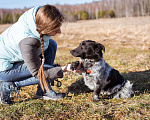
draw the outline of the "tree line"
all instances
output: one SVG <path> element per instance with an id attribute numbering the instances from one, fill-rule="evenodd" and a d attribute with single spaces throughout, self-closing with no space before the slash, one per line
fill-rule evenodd
<path id="1" fill-rule="evenodd" d="M 145 16 L 149 16 L 150 14 L 150 0 L 101 0 L 99 1 L 93 1 L 92 3 L 88 3 L 75 5 L 63 5 L 57 4 L 55 5 L 66 17 L 68 21 L 84 20 L 91 19 L 107 18 L 124 17 L 128 17 Z M 4 9 L 0 9 L 0 22 L 1 24 L 12 23 L 16 22 L 21 14 L 25 12 L 25 11 L 29 9 L 25 8 L 26 9 L 14 9 L 10 10 Z"/>
<path id="2" fill-rule="evenodd" d="M 21 15 L 22 14 L 16 13 L 18 14 L 6 14 L 1 20 L 0 18 L 0 23 L 3 24 L 11 24 L 17 22 L 17 21 Z"/>
<path id="3" fill-rule="evenodd" d="M 0 24 L 11 24 L 17 22 L 17 21 L 22 14 L 29 9 L 25 8 L 23 9 L 0 9 Z"/>

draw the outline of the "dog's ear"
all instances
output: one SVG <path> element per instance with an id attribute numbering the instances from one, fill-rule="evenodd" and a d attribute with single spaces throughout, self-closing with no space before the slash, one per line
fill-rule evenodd
<path id="1" fill-rule="evenodd" d="M 95 50 L 96 59 L 99 59 L 103 57 L 103 55 L 102 51 L 106 52 L 105 51 L 105 49 L 104 45 L 100 44 L 101 43 L 96 43 L 94 49 L 95 47 L 94 52 Z"/>
<path id="2" fill-rule="evenodd" d="M 105 52 L 105 48 L 104 45 L 103 45 L 99 43 L 97 44 L 95 44 L 95 48 L 99 50 L 97 51 L 101 50 L 102 52 L 102 49 L 104 53 Z"/>
<path id="3" fill-rule="evenodd" d="M 102 52 L 105 52 L 105 48 L 104 45 L 103 45 L 99 43 L 100 48 L 104 51 Z"/>

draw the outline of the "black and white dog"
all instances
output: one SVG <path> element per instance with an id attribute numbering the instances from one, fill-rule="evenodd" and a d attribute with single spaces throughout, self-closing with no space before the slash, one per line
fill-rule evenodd
<path id="1" fill-rule="evenodd" d="M 80 60 L 75 62 L 72 62 L 71 66 L 71 70 L 76 70 L 77 66 L 79 65 L 79 61 L 81 61 L 81 69 L 82 73 L 81 74 L 83 75 L 85 84 L 86 85 L 92 90 L 94 90 L 94 99 L 95 101 L 99 101 L 99 96 L 100 94 L 104 95 L 108 95 L 111 98 L 120 98 L 118 97 L 125 98 L 130 98 L 133 94 L 132 85 L 134 84 L 130 84 L 130 81 L 125 82 L 124 78 L 123 77 L 118 71 L 113 68 L 108 64 L 104 61 L 102 51 L 106 52 L 105 51 L 105 47 L 101 44 L 91 40 L 88 40 L 81 42 L 79 46 L 73 50 L 70 51 L 73 56 L 76 57 L 80 57 Z"/>

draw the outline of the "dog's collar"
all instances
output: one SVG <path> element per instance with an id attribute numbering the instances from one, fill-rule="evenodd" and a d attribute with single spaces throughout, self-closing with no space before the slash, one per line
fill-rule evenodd
<path id="1" fill-rule="evenodd" d="M 90 74 L 91 72 L 91 70 L 86 70 L 86 74 Z"/>

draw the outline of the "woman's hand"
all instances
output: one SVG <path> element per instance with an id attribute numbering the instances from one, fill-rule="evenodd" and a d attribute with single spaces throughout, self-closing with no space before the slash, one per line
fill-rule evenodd
<path id="1" fill-rule="evenodd" d="M 72 64 L 68 64 L 65 66 L 61 67 L 63 72 L 67 72 L 71 71 L 70 67 L 71 65 Z"/>
<path id="2" fill-rule="evenodd" d="M 79 64 L 76 70 L 72 71 L 70 68 L 71 64 L 67 64 L 66 66 L 61 67 L 64 73 L 65 72 L 71 72 L 71 71 L 76 73 L 80 73 L 81 71 L 81 62 L 79 60 Z"/>

